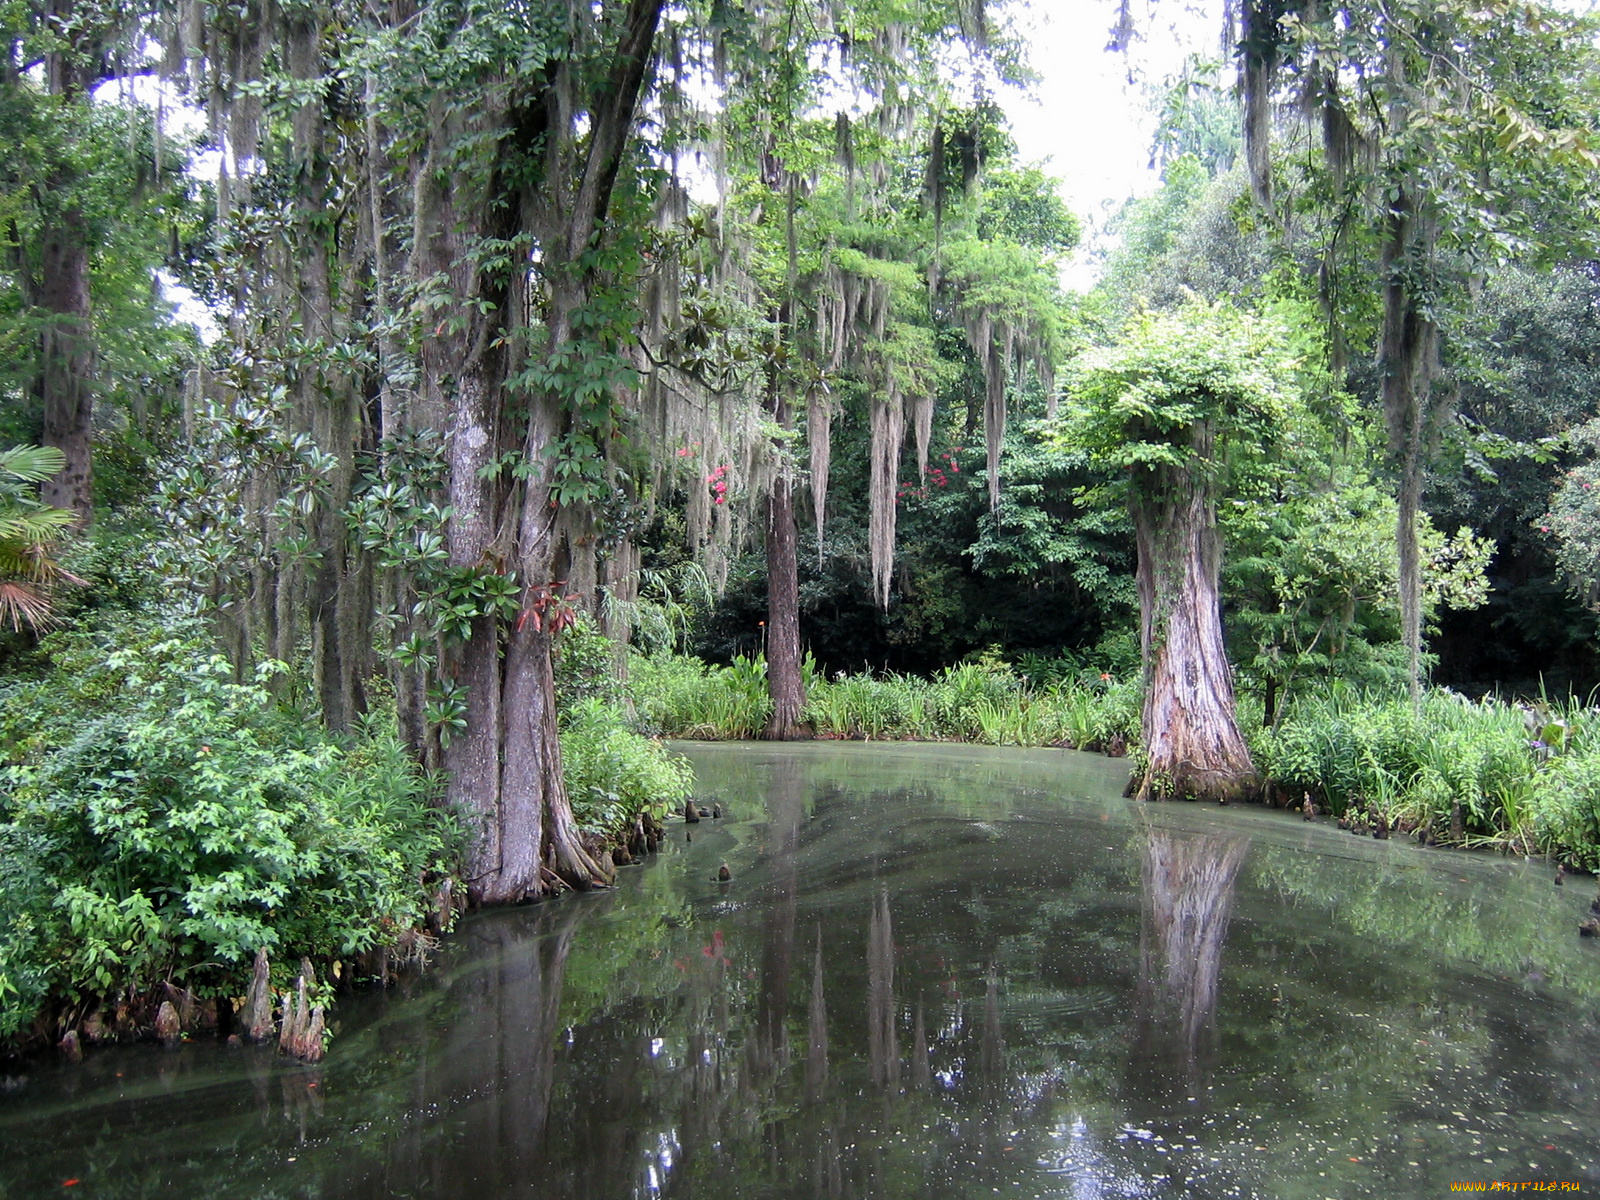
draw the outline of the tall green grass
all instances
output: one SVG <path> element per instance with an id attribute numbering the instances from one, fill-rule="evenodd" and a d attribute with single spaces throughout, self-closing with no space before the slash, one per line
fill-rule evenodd
<path id="1" fill-rule="evenodd" d="M 1097 676 L 1090 680 L 1066 679 L 1035 686 L 1005 663 L 987 660 L 949 666 L 928 679 L 895 673 L 841 675 L 829 680 L 807 669 L 805 721 L 822 738 L 885 740 L 947 740 L 1018 746 L 1060 746 L 1085 749 L 1126 746 L 1137 738 L 1140 699 L 1137 686 Z M 667 736 L 701 739 L 736 739 L 756 736 L 770 713 L 763 660 L 738 659 L 729 667 L 714 667 L 678 655 L 637 655 L 629 672 L 641 720 Z"/>
<path id="2" fill-rule="evenodd" d="M 705 740 L 734 740 L 756 737 L 764 727 L 771 711 L 764 660 L 739 657 L 729 666 L 711 666 L 697 659 L 671 653 L 635 656 L 630 662 L 629 679 L 639 717 L 646 726 L 669 736 Z"/>
<path id="3" fill-rule="evenodd" d="M 1600 868 L 1600 713 L 1576 703 L 1516 705 L 1490 699 L 1475 701 L 1443 690 L 1429 693 L 1415 707 L 1409 700 L 1376 697 L 1334 684 L 1319 695 L 1302 697 L 1276 730 L 1253 734 L 1252 749 L 1258 769 L 1282 791 L 1310 793 L 1327 812 L 1379 817 L 1392 826 L 1467 845 L 1494 845 L 1522 853 L 1547 853 L 1588 868 Z"/>

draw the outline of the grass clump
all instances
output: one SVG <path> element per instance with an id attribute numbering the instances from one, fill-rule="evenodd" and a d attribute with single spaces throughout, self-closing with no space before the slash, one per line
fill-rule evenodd
<path id="1" fill-rule="evenodd" d="M 960 741 L 997 745 L 1050 746 L 1121 751 L 1138 735 L 1140 698 L 1136 683 L 1114 681 L 1110 673 L 1049 673 L 1036 682 L 990 652 L 974 660 L 950 666 L 927 678 L 900 674 L 842 673 L 828 680 L 807 660 L 805 721 L 817 737 L 842 739 Z M 770 711 L 763 659 L 738 659 L 727 667 L 708 666 L 695 658 L 659 653 L 634 657 L 629 679 L 642 720 L 669 737 L 734 741 L 759 735 Z"/>
<path id="2" fill-rule="evenodd" d="M 1335 683 L 1318 695 L 1302 696 L 1276 729 L 1258 732 L 1251 741 L 1257 765 L 1281 792 L 1310 794 L 1329 813 L 1383 822 L 1436 840 L 1468 845 L 1492 845 L 1520 853 L 1544 853 L 1590 869 L 1600 868 L 1600 713 L 1576 703 L 1513 705 L 1497 699 L 1472 700 L 1441 689 L 1429 693 L 1415 706 L 1408 699 L 1374 696 Z"/>
<path id="3" fill-rule="evenodd" d="M 764 658 L 739 656 L 728 666 L 712 666 L 692 657 L 666 652 L 635 655 L 629 667 L 629 684 L 641 723 L 668 736 L 704 740 L 737 740 L 758 736 L 771 713 Z"/>

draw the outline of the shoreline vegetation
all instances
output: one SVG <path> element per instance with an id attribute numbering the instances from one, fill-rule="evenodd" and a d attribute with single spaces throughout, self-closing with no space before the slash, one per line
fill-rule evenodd
<path id="1" fill-rule="evenodd" d="M 55 1044 L 74 1059 L 88 1043 L 206 1035 L 271 1041 L 298 1058 L 320 1058 L 336 992 L 420 967 L 466 903 L 460 862 L 466 832 L 440 802 L 441 786 L 397 737 L 392 710 L 378 706 L 352 735 L 327 734 L 270 663 L 241 681 L 196 624 L 126 617 L 45 639 L 46 671 L 0 691 L 0 743 L 8 748 L 0 806 L 6 939 L 0 951 L 0 1042 L 10 1054 Z M 1600 711 L 1576 701 L 1516 704 L 1431 690 L 1417 704 L 1334 681 L 1280 705 L 1272 726 L 1249 694 L 1240 699 L 1240 718 L 1268 805 L 1333 820 L 1355 833 L 1547 857 L 1565 869 L 1600 870 Z M 756 740 L 771 715 L 765 665 L 759 656 L 717 666 L 683 654 L 629 652 L 626 684 L 613 678 L 614 643 L 582 626 L 565 634 L 558 669 L 566 784 L 587 849 L 614 869 L 656 849 L 667 813 L 680 812 L 695 790 L 691 768 L 659 739 Z M 806 660 L 804 724 L 814 738 L 1050 747 L 1138 757 L 1142 697 L 1136 670 L 1104 671 L 1070 659 L 1010 663 L 991 651 L 928 676 L 822 673 Z"/>
<path id="2" fill-rule="evenodd" d="M 1408 697 L 1357 688 L 1337 678 L 1278 705 L 1275 722 L 1267 724 L 1259 697 L 1240 696 L 1240 723 L 1259 777 L 1261 798 L 1268 806 L 1302 810 L 1381 837 L 1406 835 L 1431 843 L 1543 856 L 1568 868 L 1600 872 L 1600 708 L 1577 699 L 1514 702 L 1488 697 L 1475 700 L 1447 689 L 1428 689 L 1414 705 Z M 926 678 L 897 674 L 824 676 L 809 670 L 804 718 L 816 738 L 966 742 L 985 745 L 1055 747 L 1138 757 L 1142 697 L 1136 671 L 1118 675 L 1062 660 L 1017 667 L 989 653 Z M 666 737 L 734 741 L 758 736 L 768 713 L 761 659 L 741 658 L 726 666 L 711 666 L 685 656 L 636 657 L 630 675 L 642 719 Z"/>
<path id="3" fill-rule="evenodd" d="M 387 982 L 421 965 L 467 903 L 462 857 L 470 833 L 443 802 L 443 781 L 398 734 L 393 705 L 380 700 L 349 734 L 330 733 L 289 670 L 270 660 L 240 679 L 200 620 L 133 611 L 42 638 L 37 670 L 0 688 L 0 1056 L 55 1044 L 73 1058 L 89 1043 L 158 1038 L 171 1044 L 201 1033 L 267 1042 L 301 1059 L 321 1057 L 325 1018 L 339 989 Z M 656 849 L 665 813 L 690 798 L 694 779 L 685 759 L 631 728 L 610 673 L 610 641 L 573 633 L 563 662 L 561 740 L 568 794 L 584 846 L 611 869 Z"/>

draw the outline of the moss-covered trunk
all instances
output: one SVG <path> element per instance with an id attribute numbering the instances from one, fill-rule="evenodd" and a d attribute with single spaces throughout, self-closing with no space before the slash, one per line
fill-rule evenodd
<path id="1" fill-rule="evenodd" d="M 1145 767 L 1130 783 L 1130 792 L 1142 799 L 1212 799 L 1222 802 L 1254 796 L 1260 783 L 1237 723 L 1235 696 L 1223 638 L 1219 590 L 1221 549 L 1212 490 L 1198 470 L 1167 468 L 1157 486 L 1145 490 L 1133 507 L 1138 553 L 1137 580 L 1141 612 L 1141 644 L 1146 680 L 1142 727 Z M 1202 462 L 1209 456 L 1209 432 L 1196 429 Z"/>

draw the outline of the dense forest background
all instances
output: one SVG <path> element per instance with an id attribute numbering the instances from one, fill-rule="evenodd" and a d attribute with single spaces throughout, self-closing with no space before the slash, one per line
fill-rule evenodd
<path id="1" fill-rule="evenodd" d="M 1050 172 L 1019 157 L 996 93 L 1031 76 L 1011 8 L 969 0 L 539 4 L 293 0 L 143 4 L 24 0 L 0 10 L 8 42 L 0 88 L 0 448 L 0 705 L 10 946 L 0 964 L 0 995 L 29 998 L 0 1034 L 21 1031 L 50 994 L 88 997 L 201 960 L 190 986 L 225 992 L 259 949 L 344 957 L 397 947 L 401 930 L 444 927 L 459 901 L 504 903 L 607 882 L 690 785 L 653 732 L 865 735 L 860 716 L 828 720 L 830 685 L 897 674 L 1138 693 L 1090 734 L 1031 737 L 1134 751 L 1146 792 L 1227 796 L 1290 782 L 1390 823 L 1577 851 L 1600 824 L 1587 774 L 1547 837 L 1502 786 L 1372 763 L 1394 786 L 1333 780 L 1249 740 L 1336 696 L 1424 712 L 1429 685 L 1503 701 L 1502 735 L 1533 771 L 1567 749 L 1600 672 L 1597 620 L 1600 82 L 1591 23 L 1533 3 L 1243 3 L 1228 17 L 1224 52 L 1156 93 L 1161 190 L 1123 206 L 1095 288 L 1066 293 L 1059 275 L 1084 234 Z M 711 663 L 752 696 L 752 721 L 668 721 L 662 695 Z M 901 730 L 961 737 L 966 726 L 932 719 Z M 1128 9 L 1107 8 L 1114 44 L 1129 40 Z"/>

